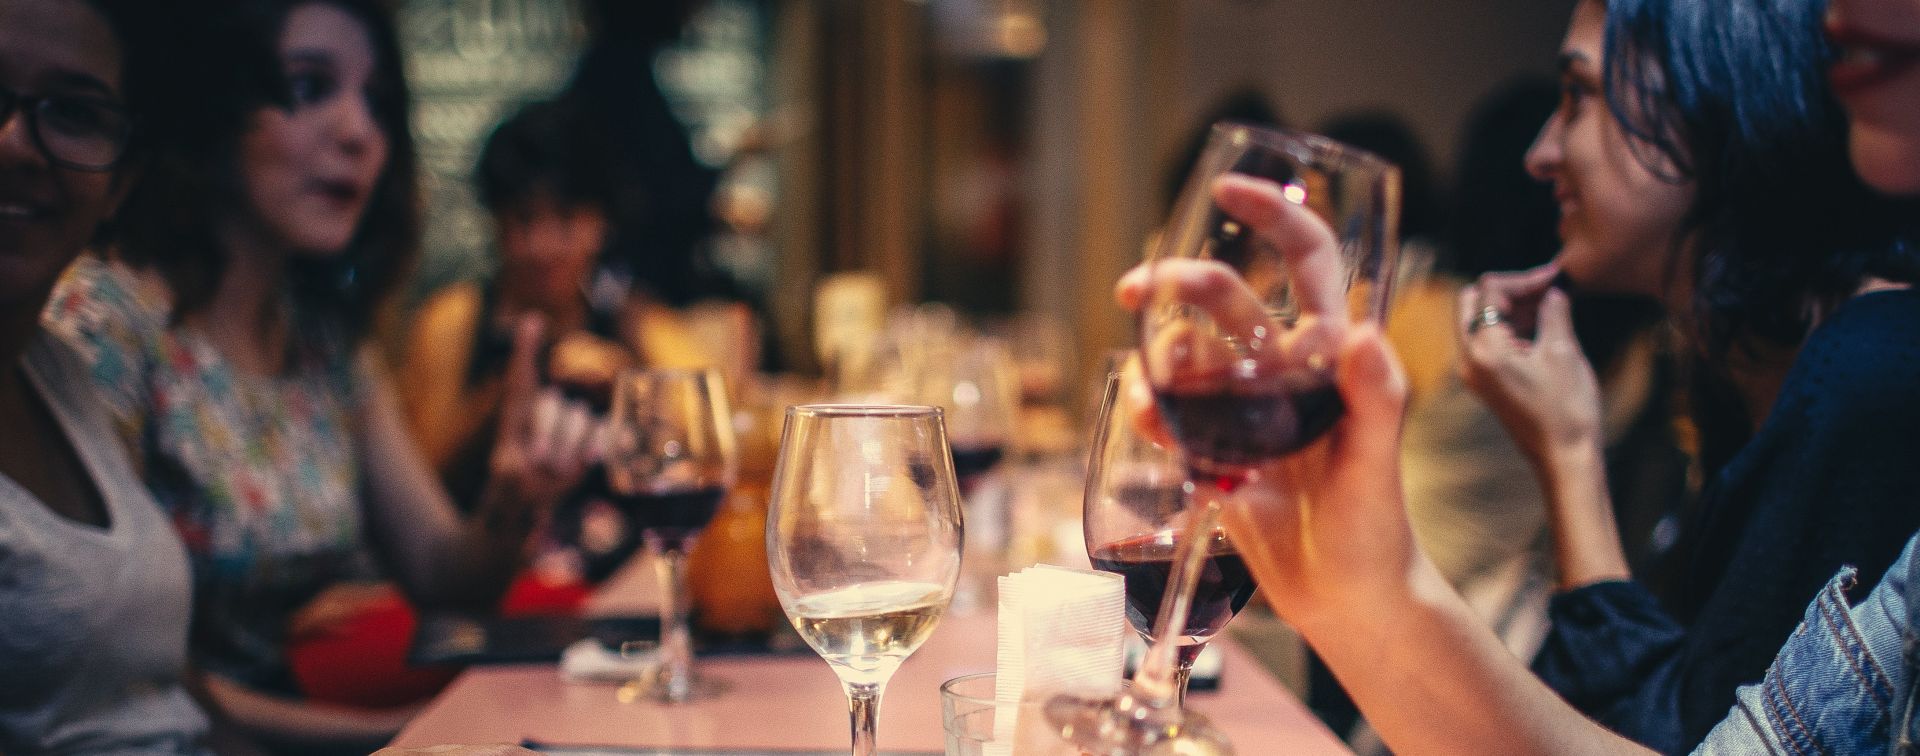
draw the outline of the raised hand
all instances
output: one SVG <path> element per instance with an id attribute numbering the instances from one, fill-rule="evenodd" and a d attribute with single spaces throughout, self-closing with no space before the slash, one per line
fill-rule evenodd
<path id="1" fill-rule="evenodd" d="M 1574 337 L 1568 295 L 1553 286 L 1558 267 L 1548 265 L 1522 272 L 1487 274 L 1460 292 L 1455 331 L 1461 347 L 1463 380 L 1494 412 L 1536 466 L 1551 465 L 1571 452 L 1583 454 L 1599 449 L 1602 434 L 1601 405 L 1597 377 Z"/>
<path id="2" fill-rule="evenodd" d="M 1153 283 L 1173 286 L 1179 303 L 1205 313 L 1216 328 L 1241 342 L 1240 349 L 1201 346 L 1218 339 L 1184 339 L 1179 332 L 1148 345 L 1154 386 L 1207 386 L 1225 371 L 1258 372 L 1282 360 L 1329 372 L 1347 410 L 1330 432 L 1316 443 L 1251 471 L 1223 505 L 1229 534 L 1280 611 L 1293 620 L 1333 612 L 1367 594 L 1368 584 L 1387 589 L 1403 584 L 1418 557 L 1402 505 L 1397 445 L 1406 393 L 1405 377 L 1374 326 L 1350 326 L 1345 283 L 1332 233 L 1310 210 L 1287 200 L 1274 183 L 1232 175 L 1215 184 L 1215 201 L 1222 209 L 1280 251 L 1301 312 L 1291 330 L 1274 320 L 1240 274 L 1215 261 L 1160 260 L 1151 275 L 1171 277 Z M 1166 439 L 1165 424 L 1142 381 L 1131 380 L 1123 388 L 1143 430 Z M 1148 271 L 1138 267 L 1120 280 L 1115 293 L 1122 306 L 1137 310 L 1145 299 Z"/>
<path id="3" fill-rule="evenodd" d="M 536 359 L 543 344 L 544 323 L 538 315 L 527 315 L 517 324 L 512 354 L 505 379 L 500 420 L 490 462 L 489 517 L 508 519 L 528 526 L 582 480 L 586 468 L 598 459 L 601 449 L 601 424 L 583 402 L 565 399 L 557 388 L 541 385 Z"/>

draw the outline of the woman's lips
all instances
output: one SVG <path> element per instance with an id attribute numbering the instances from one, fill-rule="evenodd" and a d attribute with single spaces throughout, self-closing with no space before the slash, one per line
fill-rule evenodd
<path id="1" fill-rule="evenodd" d="M 367 192 L 361 188 L 359 184 L 349 181 L 318 180 L 313 183 L 314 192 L 331 202 L 342 205 L 351 205 L 357 203 L 366 196 Z"/>
<path id="2" fill-rule="evenodd" d="M 1912 70 L 1920 60 L 1920 43 L 1882 37 L 1839 23 L 1830 23 L 1827 31 L 1829 37 L 1838 49 L 1838 56 L 1828 69 L 1829 83 L 1837 95 L 1845 96 L 1874 86 Z"/>

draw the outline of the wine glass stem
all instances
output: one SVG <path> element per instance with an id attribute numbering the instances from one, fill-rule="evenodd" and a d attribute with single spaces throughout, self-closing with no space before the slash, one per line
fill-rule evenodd
<path id="1" fill-rule="evenodd" d="M 1175 667 L 1175 684 L 1177 692 L 1175 702 L 1184 709 L 1194 662 L 1190 655 L 1183 652 Z"/>
<path id="2" fill-rule="evenodd" d="M 1203 560 L 1208 556 L 1213 532 L 1217 525 L 1220 506 L 1217 500 L 1209 499 L 1195 508 L 1191 524 L 1178 542 L 1166 594 L 1156 621 L 1153 636 L 1156 640 L 1150 647 L 1135 680 L 1136 694 L 1151 705 L 1161 707 L 1182 702 L 1187 678 L 1182 672 L 1190 669 L 1190 661 L 1181 658 L 1180 639 L 1184 636 Z"/>
<path id="3" fill-rule="evenodd" d="M 680 701 L 690 697 L 692 690 L 692 651 L 688 621 L 689 599 L 686 577 L 686 554 L 682 544 L 672 543 L 650 533 L 645 536 L 647 549 L 654 558 L 663 598 L 660 610 L 661 628 L 661 641 L 659 653 L 659 674 L 670 700 Z"/>
<path id="4" fill-rule="evenodd" d="M 872 756 L 876 753 L 877 741 L 877 718 L 881 697 L 884 691 L 884 683 L 859 683 L 843 682 L 849 705 L 852 756 Z"/>

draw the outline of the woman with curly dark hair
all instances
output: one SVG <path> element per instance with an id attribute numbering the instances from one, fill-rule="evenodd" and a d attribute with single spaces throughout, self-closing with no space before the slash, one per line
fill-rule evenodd
<path id="1" fill-rule="evenodd" d="M 534 351 L 541 330 L 537 317 L 520 323 L 504 391 L 503 418 L 489 462 L 489 482 L 469 516 L 461 516 L 406 432 L 395 394 L 367 334 L 375 313 L 408 268 L 418 237 L 414 165 L 402 63 L 389 11 L 380 0 L 248 0 L 225 7 L 176 47 L 198 86 L 174 107 L 194 115 L 170 133 L 153 135 L 159 148 L 121 216 L 113 257 L 79 262 L 50 306 L 51 325 L 82 344 L 124 439 L 143 463 L 146 482 L 185 540 L 196 577 L 191 655 L 219 716 L 271 745 L 343 746 L 364 751 L 392 737 L 408 711 L 310 705 L 286 654 L 290 641 L 338 614 L 308 605 L 341 580 L 363 577 L 357 556 L 370 551 L 416 605 L 487 609 L 513 576 L 538 514 L 580 478 L 592 433 L 587 412 L 538 387 Z"/>
<path id="2" fill-rule="evenodd" d="M 1663 0 L 1587 0 L 1578 6 L 1561 57 L 1563 99 L 1527 157 L 1530 171 L 1555 187 L 1563 246 L 1554 264 L 1522 273 L 1488 275 L 1463 295 L 1458 322 L 1468 384 L 1503 418 L 1548 493 L 1560 589 L 1550 608 L 1552 626 L 1534 669 L 1570 702 L 1621 733 L 1661 750 L 1690 749 L 1724 716 L 1739 685 L 1756 681 L 1802 616 L 1805 601 L 1842 565 L 1855 565 L 1870 589 L 1920 522 L 1907 497 L 1919 489 L 1920 362 L 1914 335 L 1920 328 L 1920 250 L 1912 245 L 1914 206 L 1870 191 L 1848 168 L 1846 119 L 1824 80 L 1834 52 L 1819 30 L 1825 1 L 1791 0 L 1697 3 Z M 1705 488 L 1657 575 L 1629 575 L 1607 490 L 1595 376 L 1568 327 L 1566 280 L 1581 290 L 1642 295 L 1662 302 L 1688 348 Z"/>

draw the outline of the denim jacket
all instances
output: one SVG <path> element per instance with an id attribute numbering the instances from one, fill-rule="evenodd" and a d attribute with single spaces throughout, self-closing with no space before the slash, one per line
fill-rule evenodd
<path id="1" fill-rule="evenodd" d="M 1920 599 L 1908 592 L 1920 588 L 1920 564 L 1914 554 L 1920 535 L 1915 536 L 1879 585 L 1860 603 L 1849 608 L 1845 594 L 1855 578 L 1853 568 L 1843 569 L 1819 594 L 1759 684 L 1741 687 L 1728 717 L 1713 729 L 1695 754 L 1920 754 L 1920 723 L 1915 716 L 1914 678 L 1920 666 Z"/>

